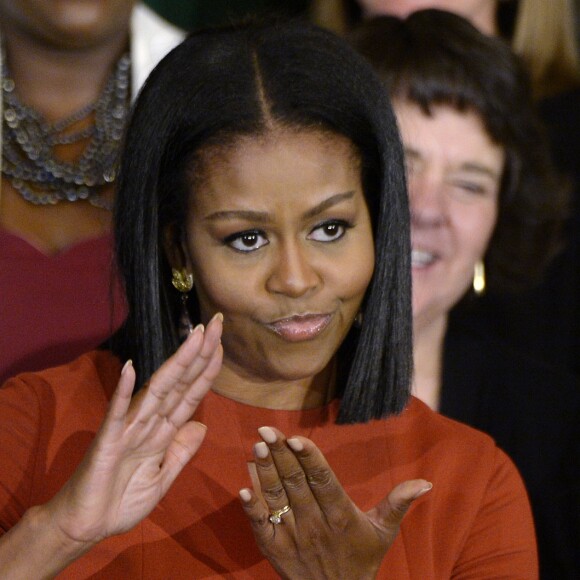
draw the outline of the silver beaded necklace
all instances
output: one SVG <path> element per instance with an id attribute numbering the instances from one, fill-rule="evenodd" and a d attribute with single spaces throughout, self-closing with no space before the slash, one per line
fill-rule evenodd
<path id="1" fill-rule="evenodd" d="M 49 123 L 35 110 L 21 103 L 16 93 L 14 81 L 10 77 L 4 57 L 2 71 L 2 91 L 4 102 L 3 126 L 2 171 L 17 192 L 27 201 L 36 205 L 53 205 L 63 201 L 85 200 L 97 207 L 110 210 L 113 206 L 102 194 L 102 189 L 115 181 L 120 147 L 128 112 L 129 102 L 131 60 L 126 53 L 120 59 L 97 100 L 56 123 Z M 87 139 L 91 139 L 77 162 L 67 162 L 56 159 L 53 154 L 53 146 L 75 143 Z M 74 131 L 74 126 L 94 113 L 95 122 L 87 127 Z"/>

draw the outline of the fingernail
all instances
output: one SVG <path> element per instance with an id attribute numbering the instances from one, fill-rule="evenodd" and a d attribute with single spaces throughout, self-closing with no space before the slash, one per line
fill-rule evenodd
<path id="1" fill-rule="evenodd" d="M 303 444 L 299 439 L 295 438 L 291 438 L 287 440 L 288 445 L 293 451 L 298 452 L 302 451 L 304 449 L 304 445 Z"/>
<path id="2" fill-rule="evenodd" d="M 200 426 L 207 431 L 207 425 L 206 425 L 203 423 L 198 421 L 194 421 L 196 424 Z"/>
<path id="3" fill-rule="evenodd" d="M 190 333 L 190 335 L 193 334 L 200 332 L 203 334 L 204 332 L 204 325 L 200 323 L 201 324 L 196 325 Z"/>
<path id="4" fill-rule="evenodd" d="M 239 495 L 242 501 L 245 503 L 249 502 L 251 499 L 251 494 L 249 490 L 245 488 L 239 491 Z"/>
<path id="5" fill-rule="evenodd" d="M 124 365 L 121 372 L 121 375 L 124 375 L 128 368 L 132 366 L 133 366 L 132 359 L 128 359 Z"/>
<path id="6" fill-rule="evenodd" d="M 254 452 L 256 457 L 260 459 L 265 459 L 268 455 L 269 451 L 267 445 L 263 442 L 259 442 L 254 445 Z"/>
<path id="7" fill-rule="evenodd" d="M 269 427 L 265 426 L 258 428 L 258 430 L 259 434 L 266 443 L 271 444 L 275 443 L 277 439 L 276 433 Z"/>
<path id="8" fill-rule="evenodd" d="M 428 482 L 426 486 L 423 488 L 416 494 L 415 495 L 413 499 L 417 499 L 422 496 L 424 495 L 433 488 L 433 484 L 429 482 Z"/>
<path id="9" fill-rule="evenodd" d="M 224 318 L 222 313 L 221 312 L 217 312 L 212 318 L 212 320 L 218 320 L 221 322 L 223 322 Z"/>

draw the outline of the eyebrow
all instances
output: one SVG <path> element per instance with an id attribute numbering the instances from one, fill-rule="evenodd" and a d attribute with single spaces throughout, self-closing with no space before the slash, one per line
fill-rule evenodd
<path id="1" fill-rule="evenodd" d="M 500 175 L 492 170 L 486 166 L 478 163 L 472 162 L 467 162 L 460 165 L 457 169 L 460 171 L 465 171 L 477 173 L 483 175 L 490 177 L 495 180 L 499 179 Z M 423 159 L 423 157 L 419 151 L 409 147 L 405 147 L 404 150 L 405 155 L 413 159 Z"/>
<path id="2" fill-rule="evenodd" d="M 204 218 L 204 221 L 232 220 L 236 219 L 250 221 L 257 223 L 266 223 L 270 221 L 271 217 L 269 213 L 250 210 L 225 210 L 212 213 Z M 309 219 L 315 217 L 331 207 L 354 197 L 356 191 L 347 191 L 349 192 L 340 193 L 333 195 L 305 212 L 302 216 L 303 219 Z"/>
<path id="3" fill-rule="evenodd" d="M 494 171 L 484 165 L 476 163 L 465 163 L 458 168 L 463 171 L 468 171 L 477 173 L 488 176 L 494 179 L 499 179 L 500 175 Z"/>

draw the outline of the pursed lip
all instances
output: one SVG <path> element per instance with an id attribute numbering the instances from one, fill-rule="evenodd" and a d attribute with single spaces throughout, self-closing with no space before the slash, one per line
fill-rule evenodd
<path id="1" fill-rule="evenodd" d="M 332 314 L 305 314 L 303 315 L 295 315 L 279 319 L 267 324 L 265 326 L 282 338 L 290 342 L 298 342 L 312 340 L 322 332 L 329 324 L 332 318 Z"/>

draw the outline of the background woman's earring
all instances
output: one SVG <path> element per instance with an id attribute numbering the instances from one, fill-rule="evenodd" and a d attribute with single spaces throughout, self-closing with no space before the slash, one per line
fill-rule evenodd
<path id="1" fill-rule="evenodd" d="M 179 336 L 183 341 L 193 330 L 193 325 L 190 319 L 187 305 L 188 293 L 192 290 L 194 283 L 192 274 L 187 272 L 185 268 L 180 269 L 172 268 L 172 285 L 181 293 L 182 307 L 182 311 L 178 326 L 178 332 Z"/>
<path id="2" fill-rule="evenodd" d="M 476 263 L 474 267 L 473 284 L 473 289 L 476 295 L 481 296 L 485 291 L 486 286 L 485 273 L 485 268 L 482 259 Z"/>
<path id="3" fill-rule="evenodd" d="M 362 327 L 364 316 L 362 310 L 359 310 L 354 320 L 354 325 L 355 327 L 360 329 Z"/>

